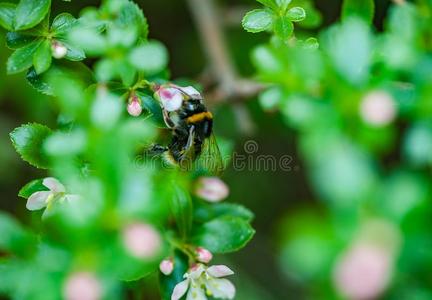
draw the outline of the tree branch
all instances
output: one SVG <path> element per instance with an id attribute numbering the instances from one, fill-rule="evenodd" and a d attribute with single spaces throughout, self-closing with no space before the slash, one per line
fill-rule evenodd
<path id="1" fill-rule="evenodd" d="M 236 102 L 255 96 L 258 92 L 262 90 L 263 85 L 248 79 L 240 79 L 228 52 L 225 41 L 222 29 L 220 13 L 215 5 L 214 0 L 187 0 L 201 38 L 202 43 L 210 63 L 210 77 L 216 84 L 216 88 L 212 91 L 208 93 L 208 98 L 213 103 L 217 103 L 232 100 Z"/>

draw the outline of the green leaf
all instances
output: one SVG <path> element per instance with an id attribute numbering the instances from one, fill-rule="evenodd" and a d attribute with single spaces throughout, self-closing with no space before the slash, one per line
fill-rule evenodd
<path id="1" fill-rule="evenodd" d="M 135 82 L 136 75 L 137 73 L 134 67 L 128 63 L 123 62 L 122 60 L 121 63 L 117 65 L 117 71 L 120 76 L 121 79 L 124 86 L 132 86 Z"/>
<path id="2" fill-rule="evenodd" d="M 373 52 L 374 37 L 371 33 L 369 25 L 360 19 L 356 18 L 349 18 L 341 24 L 331 27 L 322 37 L 322 42 L 324 49 L 332 60 L 333 66 L 339 73 L 343 79 L 353 84 L 360 85 L 366 83 L 368 79 Z"/>
<path id="3" fill-rule="evenodd" d="M 207 222 L 213 219 L 224 216 L 238 217 L 250 222 L 254 218 L 254 214 L 249 210 L 243 206 L 238 204 L 230 203 L 224 203 L 210 204 L 204 203 L 195 208 L 194 214 L 194 221 L 201 223 Z"/>
<path id="4" fill-rule="evenodd" d="M 314 50 L 319 48 L 319 43 L 317 39 L 313 37 L 311 37 L 307 39 L 303 42 L 303 47 L 306 49 L 310 49 Z"/>
<path id="5" fill-rule="evenodd" d="M 89 28 L 75 27 L 69 32 L 68 37 L 68 41 L 76 47 L 83 49 L 85 53 L 92 56 L 96 56 L 105 53 L 107 46 L 107 42 L 105 38 L 95 29 Z"/>
<path id="6" fill-rule="evenodd" d="M 0 26 L 4 27 L 5 29 L 9 31 L 14 31 L 13 24 L 15 16 L 16 4 L 10 3 L 0 3 Z"/>
<path id="7" fill-rule="evenodd" d="M 270 9 L 276 10 L 278 7 L 277 2 L 276 4 L 275 0 L 258 0 L 256 1 L 262 4 L 267 7 L 272 8 Z"/>
<path id="8" fill-rule="evenodd" d="M 293 0 L 275 0 L 276 2 L 276 3 L 282 12 L 285 12 L 287 9 L 289 5 L 292 1 Z"/>
<path id="9" fill-rule="evenodd" d="M 33 57 L 33 65 L 35 69 L 37 74 L 40 74 L 46 71 L 50 68 L 52 62 L 51 45 L 50 40 L 46 40 L 40 44 Z"/>
<path id="10" fill-rule="evenodd" d="M 28 35 L 18 32 L 8 32 L 6 35 L 6 46 L 11 49 L 15 50 L 24 47 L 28 45 L 36 39 L 36 37 L 34 36 Z"/>
<path id="11" fill-rule="evenodd" d="M 193 236 L 192 241 L 195 245 L 201 246 L 209 250 L 214 253 L 225 253 L 237 251 L 245 246 L 252 238 L 255 232 L 248 222 L 241 218 L 237 217 L 223 216 L 224 217 L 217 218 L 200 226 L 197 226 Z"/>
<path id="12" fill-rule="evenodd" d="M 16 9 L 15 22 L 15 30 L 22 30 L 31 28 L 35 26 L 41 22 L 45 17 L 48 13 L 50 8 L 51 0 L 21 0 L 18 5 Z"/>
<path id="13" fill-rule="evenodd" d="M 151 96 L 141 92 L 137 91 L 137 93 L 136 93 L 140 98 L 142 102 L 142 105 L 145 110 L 145 111 L 150 117 L 152 122 L 154 122 L 155 126 L 160 127 L 164 127 L 165 125 L 159 103 Z"/>
<path id="14" fill-rule="evenodd" d="M 117 73 L 115 61 L 114 60 L 105 58 L 98 61 L 95 65 L 95 73 L 96 79 L 100 82 L 107 82 L 111 80 L 115 77 Z"/>
<path id="15" fill-rule="evenodd" d="M 28 183 L 23 187 L 21 189 L 18 194 L 18 196 L 19 196 L 26 199 L 30 197 L 33 193 L 40 191 L 48 191 L 49 189 L 44 185 L 43 184 L 43 180 L 45 179 L 37 179 Z"/>
<path id="16" fill-rule="evenodd" d="M 26 78 L 29 84 L 35 89 L 39 92 L 46 95 L 50 95 L 50 96 L 54 95 L 52 87 L 37 74 L 36 70 L 35 70 L 32 66 L 27 73 Z"/>
<path id="17" fill-rule="evenodd" d="M 75 17 L 68 13 L 63 13 L 56 16 L 56 17 L 53 21 L 51 28 L 53 32 L 55 37 L 62 36 L 68 32 L 73 26 L 77 24 L 77 20 Z"/>
<path id="18" fill-rule="evenodd" d="M 10 56 L 7 62 L 7 74 L 13 74 L 18 73 L 24 71 L 28 69 L 32 66 L 33 62 L 33 56 L 37 50 L 41 42 L 40 40 L 36 40 L 28 45 L 17 50 Z"/>
<path id="19" fill-rule="evenodd" d="M 278 17 L 275 21 L 273 31 L 274 29 L 275 34 L 282 39 L 285 40 L 289 39 L 292 35 L 294 30 L 294 28 L 293 24 L 291 20 L 288 16 L 281 16 L 283 17 Z"/>
<path id="20" fill-rule="evenodd" d="M 249 12 L 245 15 L 242 21 L 243 28 L 247 31 L 250 32 L 255 33 L 260 32 L 271 29 L 271 28 L 273 21 L 273 14 L 271 11 L 264 9 L 257 9 Z"/>
<path id="21" fill-rule="evenodd" d="M 22 255 L 31 255 L 33 251 L 33 246 L 35 245 L 36 239 L 21 227 L 21 225 L 14 219 L 10 216 L 0 211 L 0 250 L 6 251 Z"/>
<path id="22" fill-rule="evenodd" d="M 350 17 L 356 16 L 361 18 L 369 24 L 371 24 L 373 20 L 374 16 L 375 7 L 374 0 L 344 0 L 342 8 L 342 20 L 345 20 Z"/>
<path id="23" fill-rule="evenodd" d="M 188 191 L 182 188 L 175 184 L 174 188 L 175 192 L 172 197 L 171 204 L 172 211 L 178 228 L 181 236 L 184 240 L 189 235 L 192 225 L 192 218 L 193 210 L 192 201 Z"/>
<path id="24" fill-rule="evenodd" d="M 184 280 L 183 276 L 187 271 L 189 267 L 188 261 L 188 257 L 183 254 L 183 253 L 179 251 L 175 251 L 173 259 L 174 261 L 174 267 L 173 271 L 170 275 L 166 276 L 160 272 L 159 280 L 160 280 L 161 295 L 163 300 L 170 300 L 175 286 L 180 282 Z"/>
<path id="25" fill-rule="evenodd" d="M 75 46 L 68 42 L 61 40 L 60 41 L 67 49 L 67 53 L 65 57 L 67 59 L 71 61 L 81 61 L 85 59 L 86 57 L 85 52 L 80 48 Z"/>
<path id="26" fill-rule="evenodd" d="M 290 9 L 289 9 L 287 13 L 288 18 L 293 22 L 299 22 L 305 19 L 306 17 L 306 13 L 304 9 L 300 7 L 294 7 Z"/>
<path id="27" fill-rule="evenodd" d="M 138 47 L 133 50 L 132 51 L 129 57 L 129 62 L 139 70 L 143 71 L 148 75 L 157 73 L 163 70 L 167 66 L 168 62 L 168 52 L 165 47 L 159 42 L 155 41 L 151 41 Z"/>
<path id="28" fill-rule="evenodd" d="M 127 4 L 123 5 L 116 20 L 116 25 L 123 27 L 129 28 L 134 25 L 139 31 L 139 36 L 145 40 L 147 39 L 148 31 L 148 24 L 146 19 L 142 11 L 137 4 L 132 1 L 127 1 Z"/>
<path id="29" fill-rule="evenodd" d="M 33 123 L 20 126 L 10 133 L 11 140 L 16 150 L 20 155 L 22 159 L 26 161 L 32 165 L 39 168 L 48 168 L 49 165 L 47 157 L 42 154 L 42 146 L 45 139 L 51 134 L 51 130 L 47 127 L 43 125 Z"/>

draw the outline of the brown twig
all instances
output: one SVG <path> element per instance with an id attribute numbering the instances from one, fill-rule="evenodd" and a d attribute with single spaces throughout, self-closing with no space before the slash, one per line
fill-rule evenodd
<path id="1" fill-rule="evenodd" d="M 231 59 L 227 49 L 220 20 L 221 20 L 220 14 L 213 0 L 187 0 L 200 35 L 201 40 L 210 63 L 210 79 L 213 78 L 216 86 L 214 89 L 207 93 L 206 97 L 210 104 L 214 104 L 224 102 L 234 102 L 233 108 L 237 118 L 240 130 L 245 134 L 251 134 L 254 130 L 254 126 L 249 113 L 241 101 L 250 98 L 254 96 L 263 89 L 262 85 L 251 80 L 239 78 L 238 74 Z M 209 79 L 208 73 L 206 71 L 206 78 Z"/>
<path id="2" fill-rule="evenodd" d="M 188 0 L 189 6 L 200 34 L 201 40 L 210 63 L 210 73 L 206 73 L 206 80 L 212 79 L 216 86 L 216 88 L 208 94 L 211 102 L 217 103 L 231 100 L 235 102 L 249 98 L 257 94 L 264 86 L 248 79 L 240 79 L 228 52 L 226 45 L 220 20 L 222 19 L 217 8 L 214 3 L 214 0 Z"/>

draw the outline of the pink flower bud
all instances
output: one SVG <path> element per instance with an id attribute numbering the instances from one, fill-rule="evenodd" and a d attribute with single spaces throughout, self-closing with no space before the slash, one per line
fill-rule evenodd
<path id="1" fill-rule="evenodd" d="M 127 108 L 128 113 L 132 116 L 137 117 L 142 113 L 142 108 L 140 99 L 135 95 L 134 95 L 132 96 L 131 96 L 128 103 Z"/>
<path id="2" fill-rule="evenodd" d="M 198 180 L 195 191 L 195 194 L 199 197 L 210 202 L 219 202 L 228 197 L 229 193 L 229 189 L 227 185 L 223 181 L 217 177 L 202 177 Z"/>
<path id="3" fill-rule="evenodd" d="M 161 247 L 161 239 L 160 235 L 156 229 L 152 225 L 141 223 L 136 223 L 128 225 L 123 231 L 122 236 L 123 244 L 126 250 L 133 256 L 140 259 L 146 259 L 154 257 L 159 251 Z"/>
<path id="4" fill-rule="evenodd" d="M 384 126 L 389 124 L 395 119 L 397 112 L 395 101 L 391 95 L 384 91 L 372 91 L 366 95 L 363 99 L 361 103 L 360 114 L 363 120 L 367 123 L 373 126 Z"/>
<path id="5" fill-rule="evenodd" d="M 65 283 L 63 291 L 64 299 L 69 300 L 96 300 L 101 299 L 102 293 L 102 289 L 100 281 L 91 273 L 85 272 L 79 272 L 75 273 L 68 277 Z"/>
<path id="6" fill-rule="evenodd" d="M 183 101 L 183 97 L 182 92 L 178 88 L 172 87 L 160 87 L 156 92 L 156 96 L 160 101 L 162 105 L 162 106 L 165 110 L 170 112 L 175 111 L 181 108 Z"/>
<path id="7" fill-rule="evenodd" d="M 172 258 L 170 258 L 162 260 L 159 266 L 160 271 L 165 275 L 169 275 L 173 272 L 174 266 L 174 264 Z"/>
<path id="8" fill-rule="evenodd" d="M 57 59 L 61 59 L 66 56 L 68 50 L 67 49 L 61 42 L 57 41 L 53 41 L 51 45 L 52 55 L 53 57 Z"/>
<path id="9" fill-rule="evenodd" d="M 211 252 L 208 250 L 204 248 L 200 247 L 199 246 L 196 250 L 197 260 L 203 263 L 208 263 L 212 260 L 213 256 Z"/>
<path id="10" fill-rule="evenodd" d="M 373 245 L 363 244 L 358 244 L 349 249 L 337 262 L 333 278 L 336 287 L 340 294 L 349 299 L 377 299 L 381 293 L 384 292 L 390 281 L 392 270 L 392 258 L 391 253 L 382 248 Z"/>

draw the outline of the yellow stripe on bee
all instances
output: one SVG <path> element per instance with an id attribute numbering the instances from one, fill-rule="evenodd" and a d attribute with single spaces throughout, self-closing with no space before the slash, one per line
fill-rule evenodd
<path id="1" fill-rule="evenodd" d="M 213 116 L 211 112 L 202 112 L 193 115 L 187 118 L 187 123 L 196 123 L 201 121 L 205 119 L 211 120 L 212 118 L 213 120 Z"/>

